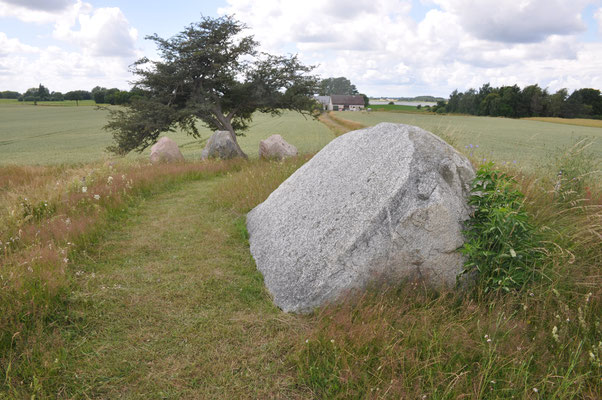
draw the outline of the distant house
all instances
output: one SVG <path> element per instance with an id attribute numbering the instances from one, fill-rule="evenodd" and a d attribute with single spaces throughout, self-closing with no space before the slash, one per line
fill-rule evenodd
<path id="1" fill-rule="evenodd" d="M 332 106 L 334 111 L 344 110 L 357 111 L 363 110 L 365 106 L 364 98 L 360 95 L 332 95 L 331 98 Z"/>
<path id="2" fill-rule="evenodd" d="M 322 106 L 324 110 L 328 111 L 332 111 L 333 110 L 333 106 L 331 98 L 331 96 L 315 96 L 314 99 L 319 102 Z"/>

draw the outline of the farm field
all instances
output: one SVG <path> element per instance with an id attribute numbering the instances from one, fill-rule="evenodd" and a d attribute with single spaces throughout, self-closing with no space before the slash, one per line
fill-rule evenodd
<path id="1" fill-rule="evenodd" d="M 530 168 L 546 165 L 550 156 L 554 154 L 558 148 L 565 148 L 581 138 L 587 137 L 593 139 L 594 143 L 590 149 L 593 153 L 602 154 L 602 129 L 594 127 L 567 125 L 539 121 L 484 117 L 439 115 L 431 114 L 414 114 L 383 112 L 370 113 L 364 112 L 334 112 L 335 116 L 370 126 L 383 122 L 403 123 L 417 126 L 443 136 L 446 140 L 451 137 L 455 147 L 480 160 L 485 159 L 501 162 L 515 163 Z"/>
<path id="2" fill-rule="evenodd" d="M 111 134 L 102 129 L 107 117 L 108 112 L 88 106 L 72 107 L 59 107 L 22 105 L 13 101 L 0 103 L 0 165 L 15 164 L 23 165 L 28 164 L 54 164 L 96 161 L 111 157 L 104 149 L 113 142 Z M 316 152 L 334 137 L 331 131 L 321 123 L 291 112 L 278 117 L 260 114 L 256 116 L 250 129 L 244 137 L 239 137 L 239 142 L 243 150 L 251 157 L 257 155 L 259 141 L 273 134 L 280 134 L 288 141 L 298 148 L 300 153 Z M 211 134 L 210 129 L 199 127 L 203 136 L 200 141 L 178 131 L 167 134 L 180 145 L 182 152 L 187 159 L 199 159 L 206 140 Z M 138 153 L 132 153 L 127 157 L 134 158 L 141 157 Z M 142 156 L 147 157 L 151 149 L 146 149 Z"/>
<path id="3" fill-rule="evenodd" d="M 526 120 L 538 121 L 543 122 L 571 125 L 581 126 L 602 128 L 602 120 L 573 118 L 573 119 L 562 118 L 550 117 L 532 117 L 530 118 L 523 118 Z"/>
<path id="4" fill-rule="evenodd" d="M 551 244 L 540 267 L 547 277 L 503 298 L 451 291 L 436 292 L 412 282 L 368 291 L 365 295 L 303 316 L 283 313 L 275 307 L 251 256 L 245 224 L 245 214 L 268 197 L 279 184 L 309 159 L 309 155 L 278 162 L 255 159 L 150 165 L 145 160 L 121 159 L 111 166 L 87 161 L 102 160 L 111 135 L 101 130 L 106 114 L 91 107 L 42 107 L 7 105 L 0 107 L 2 140 L 13 140 L 0 148 L 0 158 L 11 155 L 13 162 L 48 166 L 0 166 L 0 267 L 0 398 L 299 398 L 414 398 L 416 394 L 436 399 L 485 398 L 488 392 L 506 398 L 599 398 L 600 278 L 600 206 L 598 184 L 587 181 L 565 205 L 553 190 L 558 166 L 523 174 L 511 165 L 535 225 Z M 533 127 L 589 129 L 539 122 L 481 118 L 338 112 L 338 117 L 414 117 L 413 123 L 455 139 L 457 146 L 471 137 L 467 129 L 454 136 L 455 121 L 464 121 L 463 129 L 485 121 L 508 141 L 510 152 L 523 164 L 527 164 L 529 144 L 521 145 L 519 133 L 534 135 Z M 242 147 L 253 157 L 260 139 L 277 132 L 306 152 L 317 151 L 335 136 L 325 125 L 289 112 L 278 118 L 258 115 L 248 136 L 240 138 Z M 585 159 L 570 156 L 565 182 L 580 182 L 580 173 L 592 171 Z M 198 159 L 202 145 L 181 133 L 174 135 L 189 160 Z M 491 136 L 480 136 L 479 152 L 496 149 Z M 328 114 L 334 127 L 356 130 L 358 122 L 339 121 Z M 70 166 L 52 166 L 77 156 L 83 163 Z M 573 209 L 574 198 L 586 206 Z"/>
<path id="5" fill-rule="evenodd" d="M 386 104 L 370 104 L 368 107 L 375 111 L 403 112 L 414 112 L 421 113 L 425 112 L 424 108 L 419 109 L 415 106 L 408 105 Z"/>
<path id="6" fill-rule="evenodd" d="M 78 104 L 75 100 L 65 100 L 61 101 L 39 101 L 36 106 L 49 107 L 64 107 L 87 106 L 96 106 L 96 102 L 93 100 L 80 100 Z M 34 105 L 33 101 L 20 102 L 16 99 L 0 99 L 0 105 Z"/>

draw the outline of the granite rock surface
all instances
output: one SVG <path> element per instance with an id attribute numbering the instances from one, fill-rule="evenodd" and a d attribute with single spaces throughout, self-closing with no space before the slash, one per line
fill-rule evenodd
<path id="1" fill-rule="evenodd" d="M 475 174 L 470 161 L 435 135 L 417 127 L 399 124 L 383 123 L 376 126 L 348 133 L 335 139 L 285 181 L 266 200 L 246 215 L 251 252 L 276 305 L 286 312 L 308 312 L 317 307 L 336 300 L 345 294 L 376 281 L 394 284 L 405 277 L 423 279 L 435 285 L 454 285 L 464 259 L 456 250 L 463 244 L 462 226 L 471 211 L 466 200 Z"/>

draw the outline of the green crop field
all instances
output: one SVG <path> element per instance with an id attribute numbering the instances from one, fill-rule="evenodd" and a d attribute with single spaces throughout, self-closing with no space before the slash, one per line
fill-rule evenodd
<path id="1" fill-rule="evenodd" d="M 447 139 L 451 138 L 455 147 L 476 158 L 513 163 L 530 168 L 546 165 L 550 157 L 561 148 L 566 148 L 581 138 L 591 138 L 594 143 L 589 149 L 596 154 L 602 154 L 602 128 L 566 125 L 554 123 L 526 120 L 484 117 L 439 115 L 433 114 L 412 114 L 381 112 L 335 112 L 337 117 L 359 122 L 367 126 L 372 126 L 382 122 L 401 123 L 415 125 L 440 135 Z"/>
<path id="2" fill-rule="evenodd" d="M 34 106 L 10 101 L 0 102 L 0 165 L 15 164 L 52 164 L 94 161 L 111 157 L 104 151 L 112 142 L 111 134 L 101 129 L 107 120 L 107 111 L 88 106 L 67 107 Z M 294 113 L 285 113 L 280 117 L 258 114 L 254 120 L 251 128 L 244 137 L 239 138 L 240 145 L 247 154 L 252 157 L 257 155 L 259 141 L 273 134 L 280 134 L 303 153 L 317 152 L 335 136 L 321 123 Z M 206 141 L 212 132 L 205 128 L 201 128 L 202 137 L 200 141 L 180 132 L 168 133 L 180 146 L 186 159 L 198 159 Z M 128 157 L 140 157 L 135 152 Z M 148 156 L 149 148 L 142 155 Z"/>
<path id="3" fill-rule="evenodd" d="M 419 109 L 415 106 L 407 105 L 385 104 L 370 104 L 368 107 L 375 111 L 403 112 L 425 112 L 424 106 Z"/>
<path id="4" fill-rule="evenodd" d="M 80 100 L 78 103 L 74 100 L 64 100 L 62 101 L 41 101 L 37 102 L 37 106 L 46 107 L 64 107 L 87 106 L 96 106 L 96 102 L 93 100 Z M 0 99 L 0 106 L 5 105 L 34 105 L 33 101 L 20 102 L 16 99 Z"/>

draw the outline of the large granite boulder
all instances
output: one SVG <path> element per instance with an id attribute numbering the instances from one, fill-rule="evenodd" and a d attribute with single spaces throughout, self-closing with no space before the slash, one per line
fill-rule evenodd
<path id="1" fill-rule="evenodd" d="M 229 159 L 240 157 L 247 158 L 247 157 L 234 140 L 229 131 L 216 131 L 209 139 L 201 154 L 202 159 L 214 158 Z"/>
<path id="2" fill-rule="evenodd" d="M 151 151 L 150 158 L 151 163 L 164 162 L 176 162 L 183 161 L 184 157 L 180 151 L 178 146 L 175 141 L 167 137 L 162 137 L 151 147 Z"/>
<path id="3" fill-rule="evenodd" d="M 464 260 L 456 250 L 463 244 L 462 223 L 469 218 L 470 209 L 466 202 L 475 170 L 467 159 L 438 137 L 417 127 L 398 124 L 382 123 L 376 126 L 348 133 L 334 140 L 289 178 L 261 204 L 246 216 L 251 252 L 277 305 L 286 312 L 306 312 L 375 281 L 394 284 L 404 277 L 423 279 L 435 285 L 454 285 Z"/>
<path id="4" fill-rule="evenodd" d="M 281 160 L 288 157 L 293 157 L 298 155 L 298 151 L 296 147 L 290 144 L 283 139 L 281 135 L 276 134 L 271 136 L 264 140 L 260 141 L 259 146 L 259 158 L 274 159 Z"/>

